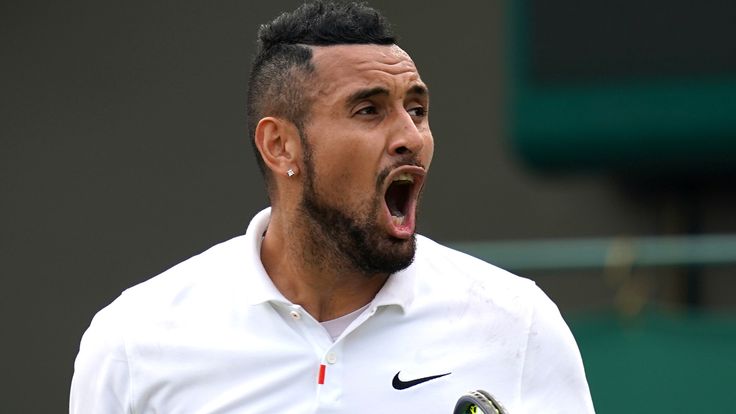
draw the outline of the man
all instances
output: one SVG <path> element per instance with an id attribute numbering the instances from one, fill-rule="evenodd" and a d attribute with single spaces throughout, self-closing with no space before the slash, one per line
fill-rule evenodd
<path id="1" fill-rule="evenodd" d="M 259 31 L 259 48 L 249 81 L 248 124 L 272 205 L 253 219 L 245 235 L 219 245 L 126 292 L 96 316 L 83 339 L 75 367 L 70 406 L 73 413 L 335 413 L 339 412 L 394 413 L 402 412 L 451 413 L 458 398 L 469 390 L 484 389 L 512 413 L 590 413 L 593 409 L 578 349 L 556 306 L 531 282 L 415 235 L 416 209 L 433 153 L 433 139 L 428 122 L 429 93 L 409 55 L 397 45 L 383 17 L 365 5 L 314 2 L 280 16 Z"/>

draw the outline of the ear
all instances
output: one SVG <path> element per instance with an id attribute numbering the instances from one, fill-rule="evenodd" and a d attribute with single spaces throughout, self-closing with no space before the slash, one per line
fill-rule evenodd
<path id="1" fill-rule="evenodd" d="M 272 171 L 275 176 L 287 176 L 289 170 L 296 172 L 299 164 L 298 159 L 301 155 L 301 146 L 299 133 L 295 125 L 290 121 L 275 117 L 265 117 L 260 120 L 255 131 L 255 143 L 266 166 Z"/>

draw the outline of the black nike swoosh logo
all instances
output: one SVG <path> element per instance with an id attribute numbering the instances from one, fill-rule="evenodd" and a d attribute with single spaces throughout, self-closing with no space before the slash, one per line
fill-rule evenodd
<path id="1" fill-rule="evenodd" d="M 431 380 L 446 376 L 452 373 L 448 373 L 437 375 L 420 378 L 408 381 L 403 381 L 399 379 L 399 375 L 400 371 L 394 376 L 392 383 L 393 388 L 397 390 L 403 390 L 417 385 Z"/>

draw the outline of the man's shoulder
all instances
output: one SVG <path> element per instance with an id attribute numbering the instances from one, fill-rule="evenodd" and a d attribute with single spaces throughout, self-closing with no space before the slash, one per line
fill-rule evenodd
<path id="1" fill-rule="evenodd" d="M 416 262 L 420 283 L 432 286 L 432 290 L 439 291 L 446 295 L 456 295 L 460 297 L 475 297 L 494 305 L 504 307 L 510 306 L 516 308 L 520 307 L 528 309 L 543 301 L 550 301 L 534 281 L 517 275 L 477 258 L 438 243 L 428 238 L 419 236 Z"/>
<path id="2" fill-rule="evenodd" d="M 461 279 L 466 279 L 472 282 L 480 281 L 523 288 L 536 285 L 533 281 L 516 275 L 499 267 L 470 255 L 441 244 L 423 236 L 418 236 L 417 260 L 421 266 L 429 266 L 440 273 L 451 274 Z"/>
<path id="3" fill-rule="evenodd" d="M 104 309 L 105 313 L 112 314 L 122 313 L 127 315 L 126 319 L 134 321 L 140 317 L 146 319 L 171 307 L 181 307 L 193 303 L 211 300 L 213 296 L 229 290 L 236 281 L 243 280 L 243 274 L 248 271 L 244 260 L 246 253 L 246 236 L 238 236 L 224 242 L 217 244 L 202 252 L 187 259 L 151 278 L 127 289 L 116 299 Z"/>

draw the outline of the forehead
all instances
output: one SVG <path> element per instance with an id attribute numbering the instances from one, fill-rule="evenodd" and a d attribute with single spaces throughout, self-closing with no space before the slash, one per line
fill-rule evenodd
<path id="1" fill-rule="evenodd" d="M 313 61 L 316 71 L 318 96 L 333 95 L 340 92 L 355 88 L 383 86 L 391 90 L 404 91 L 417 84 L 423 85 L 416 67 L 409 55 L 397 45 L 371 45 L 341 45 L 313 47 Z"/>

